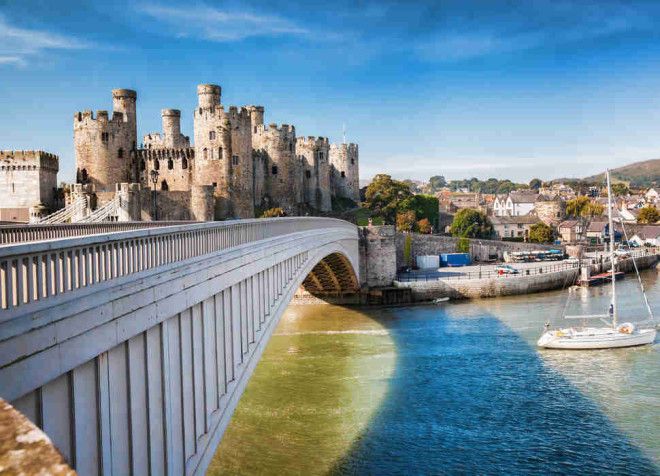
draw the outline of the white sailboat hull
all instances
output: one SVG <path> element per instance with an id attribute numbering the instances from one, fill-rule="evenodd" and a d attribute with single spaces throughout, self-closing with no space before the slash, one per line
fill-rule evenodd
<path id="1" fill-rule="evenodd" d="M 636 329 L 631 333 L 623 333 L 611 328 L 588 328 L 577 330 L 571 328 L 552 331 L 547 331 L 540 338 L 537 343 L 539 347 L 551 349 L 567 349 L 578 350 L 599 349 L 629 347 L 650 344 L 654 342 L 656 335 L 656 329 Z"/>

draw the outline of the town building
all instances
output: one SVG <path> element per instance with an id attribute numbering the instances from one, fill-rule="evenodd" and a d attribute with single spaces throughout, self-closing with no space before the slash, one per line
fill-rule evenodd
<path id="1" fill-rule="evenodd" d="M 137 92 L 126 89 L 112 90 L 113 106 L 112 116 L 106 111 L 74 113 L 74 140 L 77 168 L 77 182 L 88 187 L 100 206 L 113 199 L 120 183 L 139 183 L 138 199 L 141 219 L 208 219 L 247 218 L 258 216 L 268 208 L 280 207 L 289 215 L 331 211 L 333 196 L 359 201 L 359 152 L 357 144 L 330 144 L 326 137 L 297 137 L 294 125 L 264 124 L 264 106 L 227 107 L 222 103 L 220 85 L 205 84 L 197 86 L 198 104 L 193 112 L 194 128 L 193 142 L 180 131 L 181 112 L 176 109 L 162 109 L 162 131 L 147 133 L 138 146 L 137 131 Z"/>
<path id="2" fill-rule="evenodd" d="M 529 191 L 513 192 L 506 195 L 498 195 L 493 202 L 493 214 L 496 216 L 519 216 L 526 215 L 534 210 L 535 204 L 538 197 L 537 193 Z"/>
<path id="3" fill-rule="evenodd" d="M 7 151 L 0 151 L 0 221 L 23 222 L 28 222 L 30 217 L 30 208 L 39 209 L 40 214 L 55 210 L 59 205 L 57 183 L 57 175 L 59 168 L 59 160 L 56 155 L 42 151 Z"/>
<path id="4" fill-rule="evenodd" d="M 530 230 L 531 226 L 542 221 L 534 214 L 526 214 L 528 215 L 516 216 L 495 216 L 490 218 L 495 235 L 500 239 L 513 238 L 519 238 L 526 241 L 529 237 Z"/>
<path id="5" fill-rule="evenodd" d="M 640 225 L 632 227 L 628 232 L 630 237 L 629 242 L 634 243 L 640 246 L 660 246 L 660 225 Z"/>

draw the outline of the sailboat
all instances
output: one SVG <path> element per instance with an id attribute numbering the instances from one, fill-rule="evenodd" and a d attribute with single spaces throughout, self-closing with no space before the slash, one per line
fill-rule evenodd
<path id="1" fill-rule="evenodd" d="M 551 330 L 549 324 L 546 324 L 546 329 L 537 342 L 538 347 L 552 349 L 566 349 L 579 350 L 627 347 L 650 344 L 654 342 L 656 335 L 655 327 L 639 328 L 630 322 L 618 324 L 618 312 L 616 294 L 616 257 L 614 249 L 614 232 L 612 212 L 612 196 L 609 170 L 606 171 L 608 198 L 609 244 L 609 251 L 611 266 L 611 301 L 608 314 L 576 315 L 563 315 L 567 319 L 599 319 L 607 325 L 603 327 L 570 327 Z M 650 320 L 653 321 L 653 315 L 640 278 L 633 256 L 633 260 Z"/>

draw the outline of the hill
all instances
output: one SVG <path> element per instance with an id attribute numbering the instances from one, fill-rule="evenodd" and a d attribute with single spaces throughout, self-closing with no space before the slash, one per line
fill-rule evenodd
<path id="1" fill-rule="evenodd" d="M 660 159 L 653 159 L 651 160 L 637 162 L 621 167 L 614 169 L 610 171 L 613 181 L 618 182 L 625 182 L 630 186 L 634 188 L 646 188 L 652 186 L 656 186 L 660 185 Z M 602 183 L 604 180 L 604 173 L 584 178 L 583 181 L 588 182 L 598 182 Z"/>

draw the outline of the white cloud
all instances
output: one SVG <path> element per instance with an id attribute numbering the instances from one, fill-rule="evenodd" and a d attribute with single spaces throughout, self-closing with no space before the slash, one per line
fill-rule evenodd
<path id="1" fill-rule="evenodd" d="M 77 39 L 41 30 L 26 29 L 11 25 L 1 14 L 0 17 L 0 65 L 7 65 L 22 66 L 26 65 L 30 58 L 47 50 L 69 50 L 90 48 L 90 44 Z"/>
<path id="2" fill-rule="evenodd" d="M 178 37 L 196 37 L 219 42 L 236 41 L 251 37 L 280 36 L 305 36 L 309 34 L 308 30 L 280 17 L 268 15 L 261 15 L 248 12 L 234 11 L 225 11 L 203 5 L 191 7 L 173 7 L 149 4 L 138 7 L 139 11 L 165 24 L 173 30 Z"/>

